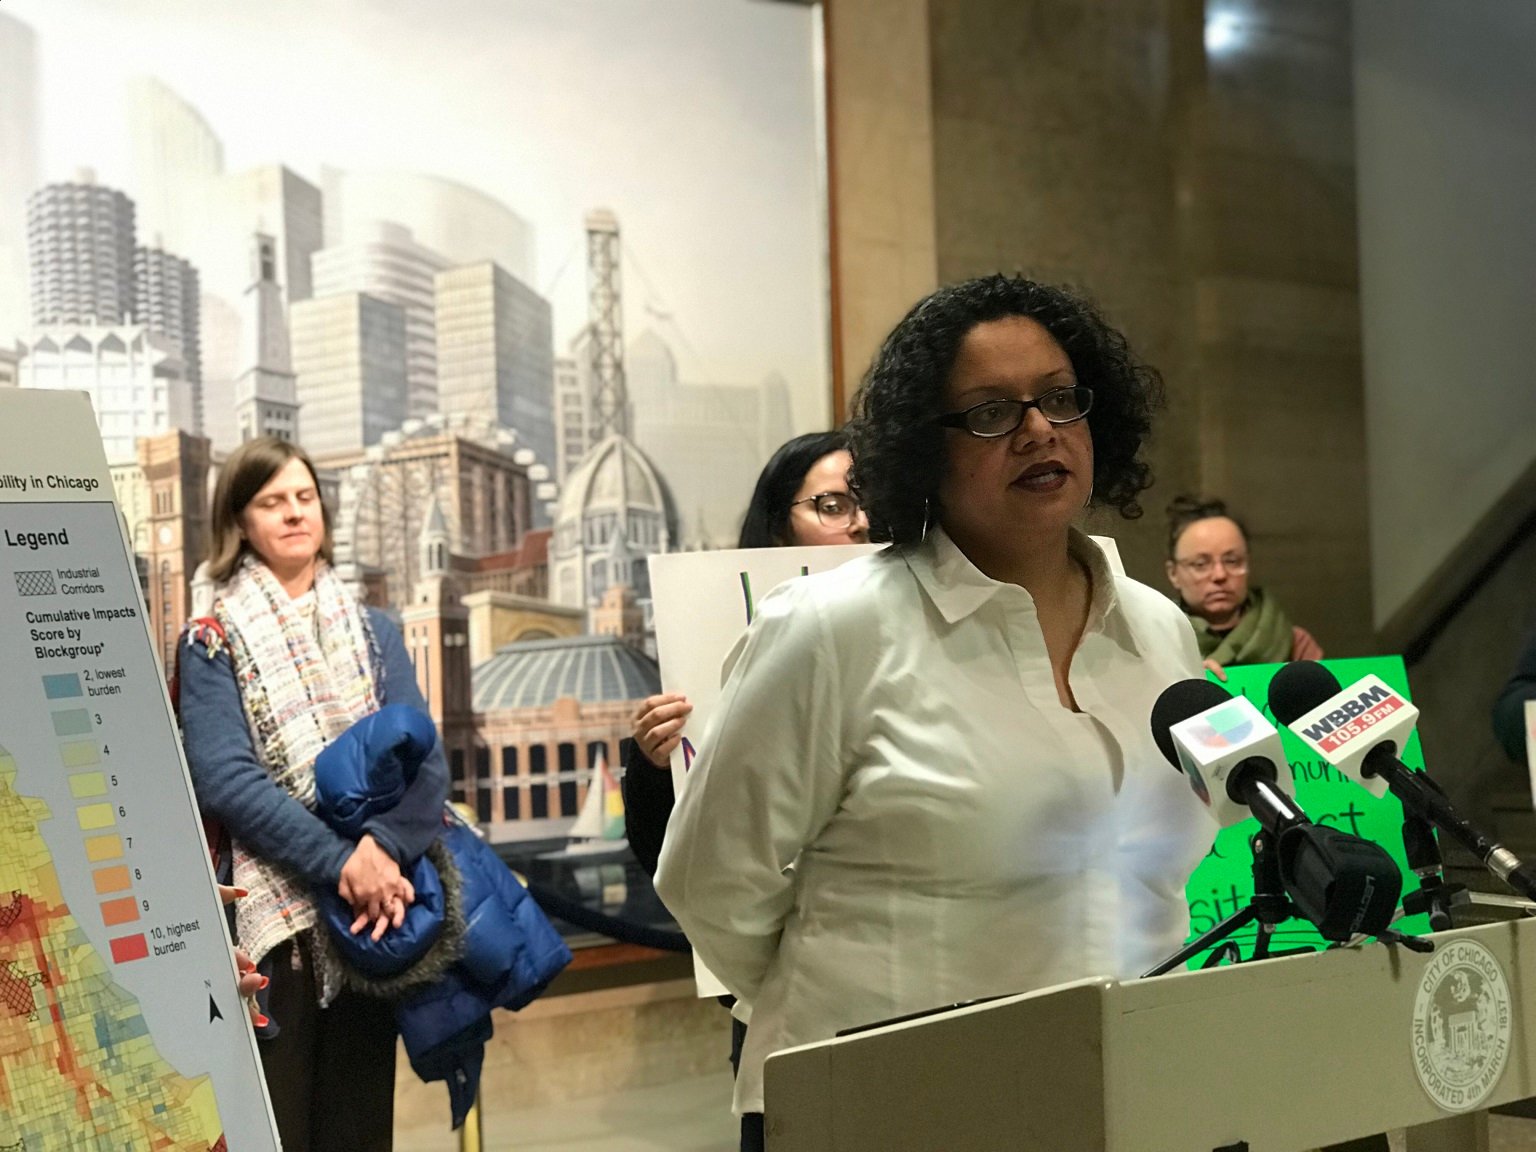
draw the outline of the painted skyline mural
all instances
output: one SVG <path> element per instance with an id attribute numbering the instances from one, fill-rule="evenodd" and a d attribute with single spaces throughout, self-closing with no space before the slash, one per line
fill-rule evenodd
<path id="1" fill-rule="evenodd" d="M 456 793 L 500 839 L 557 835 L 573 821 L 600 756 L 615 764 L 633 699 L 654 683 L 646 555 L 732 544 L 758 469 L 780 441 L 830 421 L 827 292 L 814 11 L 760 0 L 278 0 L 245 10 L 181 0 L 9 0 L 0 11 L 0 386 L 85 388 L 92 396 L 164 657 L 207 591 L 197 580 L 209 482 L 230 447 L 259 433 L 297 439 L 319 460 L 336 518 L 338 566 L 363 594 L 399 614 L 454 765 Z"/>

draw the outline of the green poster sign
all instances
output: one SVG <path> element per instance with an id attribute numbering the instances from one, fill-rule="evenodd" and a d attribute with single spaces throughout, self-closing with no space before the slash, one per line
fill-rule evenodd
<path id="1" fill-rule="evenodd" d="M 1389 793 L 1380 799 L 1327 765 L 1279 723 L 1298 804 L 1316 824 L 1329 825 L 1379 844 L 1392 856 L 1404 874 L 1404 895 L 1418 889 L 1418 881 L 1407 866 L 1402 834 L 1403 812 L 1399 801 Z M 1253 892 L 1251 838 L 1260 826 L 1252 819 L 1218 831 L 1211 852 L 1194 871 L 1186 889 L 1191 915 L 1191 939 L 1247 906 Z M 1405 668 L 1400 656 L 1323 660 L 1344 688 L 1372 673 L 1411 700 Z M 1267 701 L 1269 683 L 1283 664 L 1227 667 L 1226 689 L 1245 696 L 1274 723 Z M 1300 948 L 1320 949 L 1329 945 L 1308 921 L 1293 918 L 1278 927 L 1271 940 L 1271 952 Z M 1399 754 L 1405 764 L 1418 770 L 1424 767 L 1420 743 L 1416 732 Z M 1237 944 L 1245 958 L 1251 954 L 1258 926 L 1252 923 L 1228 938 Z M 1401 918 L 1393 927 L 1410 935 L 1429 931 L 1427 914 Z M 1189 965 L 1198 969 L 1209 953 L 1201 953 Z"/>

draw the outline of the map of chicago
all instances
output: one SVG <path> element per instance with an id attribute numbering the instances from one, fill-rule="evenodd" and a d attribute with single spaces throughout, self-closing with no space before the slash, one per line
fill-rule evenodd
<path id="1" fill-rule="evenodd" d="M 225 1152 L 226 1143 L 211 1082 L 207 1076 L 183 1077 L 159 1055 L 136 1000 L 117 984 L 64 901 L 53 860 L 38 826 L 51 815 L 44 801 L 17 794 L 15 759 L 0 747 L 0 1152 L 51 1152 L 68 1149 L 173 1152 Z"/>

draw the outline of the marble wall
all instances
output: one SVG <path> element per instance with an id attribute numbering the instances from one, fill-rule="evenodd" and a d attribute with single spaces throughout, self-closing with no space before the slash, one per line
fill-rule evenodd
<path id="1" fill-rule="evenodd" d="M 882 338 L 917 300 L 936 286 L 933 139 L 929 66 L 927 0 L 837 0 L 827 6 L 829 155 L 833 241 L 835 404 L 845 409 Z"/>

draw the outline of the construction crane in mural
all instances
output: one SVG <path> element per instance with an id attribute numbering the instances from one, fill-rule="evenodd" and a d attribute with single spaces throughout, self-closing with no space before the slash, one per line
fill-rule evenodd
<path id="1" fill-rule="evenodd" d="M 587 214 L 589 312 L 590 412 L 589 444 L 595 445 L 610 435 L 628 435 L 629 426 L 624 364 L 620 235 L 617 217 L 609 209 L 597 209 Z"/>

